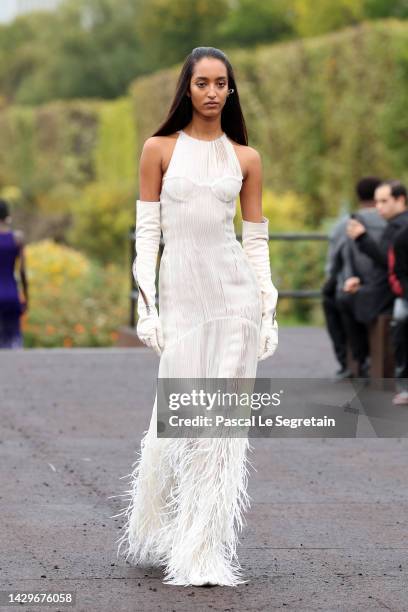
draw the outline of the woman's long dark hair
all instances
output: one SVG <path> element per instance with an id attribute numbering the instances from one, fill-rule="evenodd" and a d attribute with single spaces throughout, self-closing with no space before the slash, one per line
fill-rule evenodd
<path id="1" fill-rule="evenodd" d="M 227 68 L 228 88 L 233 88 L 234 92 L 227 97 L 226 102 L 222 110 L 221 121 L 222 130 L 233 140 L 239 144 L 248 145 L 248 137 L 245 122 L 241 108 L 238 91 L 232 67 L 226 55 L 219 49 L 212 47 L 196 47 L 187 57 L 182 68 L 177 84 L 175 95 L 167 117 L 153 136 L 162 136 L 169 135 L 186 126 L 192 119 L 192 100 L 187 94 L 195 64 L 204 57 L 212 57 L 221 60 Z"/>

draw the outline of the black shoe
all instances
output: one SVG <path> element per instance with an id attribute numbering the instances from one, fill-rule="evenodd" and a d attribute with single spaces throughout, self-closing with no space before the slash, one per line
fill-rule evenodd
<path id="1" fill-rule="evenodd" d="M 368 360 L 366 360 L 362 363 L 359 363 L 358 368 L 358 378 L 369 378 L 370 374 L 370 365 Z"/>
<path id="2" fill-rule="evenodd" d="M 337 371 L 336 371 L 335 375 L 335 379 L 338 380 L 342 380 L 350 378 L 354 377 L 353 376 L 352 372 L 346 367 L 344 366 Z"/>

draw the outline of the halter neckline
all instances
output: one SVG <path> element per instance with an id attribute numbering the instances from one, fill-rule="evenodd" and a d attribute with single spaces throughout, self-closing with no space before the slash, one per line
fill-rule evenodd
<path id="1" fill-rule="evenodd" d="M 184 135 L 193 140 L 195 140 L 199 142 L 210 143 L 212 143 L 222 139 L 226 136 L 225 132 L 223 132 L 221 136 L 217 137 L 216 139 L 210 140 L 206 140 L 200 139 L 193 137 L 188 134 L 182 129 L 181 129 L 178 131 L 184 134 Z"/>

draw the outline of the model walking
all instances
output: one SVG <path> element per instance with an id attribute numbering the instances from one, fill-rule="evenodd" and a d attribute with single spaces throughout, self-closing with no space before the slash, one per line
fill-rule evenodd
<path id="1" fill-rule="evenodd" d="M 276 315 L 277 291 L 271 280 L 268 244 L 268 221 L 261 213 L 261 164 L 259 154 L 247 144 L 247 135 L 232 68 L 224 53 L 209 46 L 193 49 L 182 68 L 175 97 L 166 120 L 153 137 L 146 139 L 140 161 L 140 198 L 137 202 L 135 278 L 139 288 L 137 332 L 142 341 L 160 355 L 158 378 L 256 378 L 257 361 L 272 355 L 278 344 Z M 150 425 L 142 441 L 140 458 L 132 465 L 128 506 L 119 514 L 126 517 L 124 532 L 119 540 L 118 555 L 122 545 L 126 545 L 125 555 L 135 564 L 163 566 L 166 583 L 181 585 L 219 584 L 233 586 L 243 582 L 236 550 L 238 536 L 249 501 L 247 490 L 248 438 L 158 438 L 156 432 L 157 392 Z M 159 317 L 155 305 L 155 272 L 161 229 L 165 244 L 159 271 Z M 236 238 L 233 222 L 239 194 L 244 222 L 242 246 Z"/>

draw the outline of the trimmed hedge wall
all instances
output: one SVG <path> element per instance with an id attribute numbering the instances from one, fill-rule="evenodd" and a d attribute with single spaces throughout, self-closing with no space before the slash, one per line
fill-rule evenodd
<path id="1" fill-rule="evenodd" d="M 352 201 L 355 180 L 365 174 L 408 179 L 408 116 L 406 112 L 408 97 L 408 23 L 396 19 L 367 23 L 325 36 L 269 46 L 261 46 L 250 52 L 246 50 L 231 53 L 230 58 L 235 73 L 251 145 L 259 150 L 263 158 L 265 186 L 277 193 L 295 191 L 307 199 L 309 223 L 317 227 L 322 218 L 335 215 L 344 201 Z M 175 90 L 176 81 L 181 65 L 136 81 L 131 88 L 140 140 L 139 145 L 153 132 L 165 117 Z"/>

